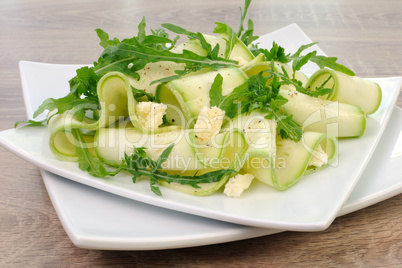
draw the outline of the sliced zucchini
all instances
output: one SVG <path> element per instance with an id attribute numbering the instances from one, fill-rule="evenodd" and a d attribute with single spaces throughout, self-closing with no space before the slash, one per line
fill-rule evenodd
<path id="1" fill-rule="evenodd" d="M 174 130 L 162 132 L 156 134 L 152 133 L 143 133 L 133 128 L 121 128 L 102 128 L 97 131 L 95 136 L 96 152 L 99 158 L 111 164 L 119 164 L 124 156 L 124 152 L 129 155 L 133 152 L 133 147 L 144 147 L 147 154 L 150 158 L 156 161 L 167 147 L 173 143 L 175 144 L 168 158 L 163 165 L 163 170 L 197 170 L 207 168 L 197 159 L 190 137 L 192 130 Z"/>
<path id="2" fill-rule="evenodd" d="M 223 78 L 222 90 L 222 94 L 226 95 L 232 92 L 234 88 L 246 82 L 247 76 L 240 69 L 233 67 L 228 68 L 222 68 L 217 71 L 212 71 L 204 73 L 183 77 L 158 86 L 156 92 L 156 96 L 160 101 L 168 106 L 166 113 L 166 117 L 169 122 L 176 125 L 180 125 L 184 128 L 191 128 L 195 122 L 201 108 L 205 106 L 209 107 L 210 101 L 209 93 L 212 84 L 217 74 L 221 74 Z"/>
<path id="3" fill-rule="evenodd" d="M 236 36 L 236 42 L 229 56 L 229 59 L 239 61 L 241 67 L 241 61 L 248 62 L 249 62 L 254 59 L 254 56 L 244 43 L 238 38 Z M 219 44 L 219 56 L 225 59 L 226 41 L 228 38 L 228 34 L 220 34 L 214 38 L 209 37 L 205 39 L 211 44 L 212 48 L 217 44 Z"/>
<path id="4" fill-rule="evenodd" d="M 338 137 L 358 137 L 364 134 L 366 123 L 366 118 L 365 114 L 361 108 L 354 105 L 315 98 L 299 92 L 285 89 L 281 89 L 279 93 L 280 95 L 289 100 L 286 104 L 282 106 L 284 113 L 288 114 L 292 114 L 292 119 L 301 126 L 303 131 L 310 131 L 324 133 Z"/>
<path id="5" fill-rule="evenodd" d="M 129 154 L 133 151 L 133 147 L 146 147 L 145 151 L 150 158 L 156 161 L 164 150 L 171 144 L 175 144 L 161 170 L 170 174 L 193 175 L 197 172 L 198 175 L 215 170 L 226 169 L 240 170 L 244 160 L 244 155 L 248 147 L 246 140 L 242 131 L 238 129 L 232 129 L 229 131 L 221 134 L 216 143 L 203 147 L 196 143 L 196 139 L 193 130 L 176 130 L 154 134 L 144 134 L 133 128 L 103 128 L 98 130 L 95 136 L 96 152 L 99 158 L 112 165 L 118 165 L 123 157 L 124 153 Z M 211 194 L 220 188 L 227 180 L 229 176 L 225 176 L 220 182 L 200 184 L 200 188 L 196 188 L 189 186 L 161 181 L 159 183 L 164 186 L 180 191 L 200 196 L 203 196 Z M 213 158 L 213 162 L 208 160 Z"/>
<path id="6" fill-rule="evenodd" d="M 99 119 L 97 120 L 85 117 L 81 122 L 74 117 L 74 110 L 52 116 L 48 123 L 48 129 L 50 134 L 49 143 L 50 148 L 54 155 L 60 159 L 66 161 L 78 161 L 77 157 L 75 153 L 75 140 L 70 132 L 71 129 L 94 130 L 101 129 L 122 122 L 130 123 L 139 131 L 143 133 L 155 133 L 173 130 L 178 128 L 178 126 L 170 126 L 159 128 L 154 131 L 146 129 L 139 123 L 135 110 L 137 103 L 132 94 L 130 83 L 127 77 L 121 73 L 117 72 L 110 72 L 102 77 L 98 83 L 97 92 L 100 104 Z M 93 146 L 91 141 L 88 146 Z M 91 135 L 85 135 L 89 137 Z"/>
<path id="7" fill-rule="evenodd" d="M 269 162 L 267 158 L 263 158 L 257 155 L 252 155 L 243 168 L 247 172 L 253 174 L 258 180 L 279 190 L 285 190 L 298 182 L 301 177 L 305 174 L 309 166 L 309 162 L 313 156 L 313 152 L 320 146 L 324 149 L 328 157 L 328 162 L 323 165 L 321 169 L 328 166 L 336 159 L 337 151 L 337 139 L 322 133 L 310 132 L 304 132 L 302 139 L 298 143 L 288 139 L 281 139 L 278 135 L 276 145 L 277 149 L 275 157 L 275 165 Z"/>
<path id="8" fill-rule="evenodd" d="M 224 134 L 224 142 L 219 145 L 220 150 L 219 154 L 215 157 L 219 158 L 219 162 L 214 162 L 214 164 L 205 169 L 197 170 L 199 171 L 186 172 L 186 174 L 191 175 L 199 174 L 200 175 L 212 171 L 222 169 L 231 169 L 239 171 L 243 165 L 245 160 L 245 156 L 248 146 L 243 133 L 240 129 L 232 129 Z M 159 183 L 164 186 L 175 190 L 198 196 L 204 196 L 211 195 L 222 187 L 226 183 L 229 178 L 229 175 L 225 175 L 219 182 L 199 184 L 200 188 L 195 188 L 191 186 L 178 184 L 179 183 L 168 183 L 164 181 L 160 181 Z M 199 160 L 205 157 L 205 156 L 210 157 L 212 156 L 206 147 L 205 151 L 201 150 L 197 150 L 197 156 Z M 206 152 L 208 153 L 208 155 L 202 154 Z"/>
<path id="9" fill-rule="evenodd" d="M 333 101 L 338 101 L 342 103 L 347 103 L 361 107 L 365 114 L 372 114 L 379 108 L 382 98 L 382 92 L 380 87 L 378 84 L 362 78 L 353 76 L 349 76 L 340 72 L 328 69 L 320 69 L 311 76 L 307 83 L 306 88 L 311 91 L 315 91 L 317 87 L 333 88 L 332 94 L 328 94 L 321 97 Z"/>
<path id="10" fill-rule="evenodd" d="M 128 76 L 131 86 L 137 89 L 142 90 L 146 92 L 154 95 L 157 87 L 159 83 L 155 83 L 151 84 L 151 82 L 155 81 L 162 78 L 171 76 L 176 75 L 175 71 L 184 69 L 185 65 L 173 62 L 167 61 L 161 61 L 163 62 L 150 63 L 146 64 L 143 69 L 137 71 L 140 77 L 138 80 Z"/>

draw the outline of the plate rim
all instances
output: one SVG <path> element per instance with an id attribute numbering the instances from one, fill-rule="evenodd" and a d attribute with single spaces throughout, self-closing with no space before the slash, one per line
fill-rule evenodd
<path id="1" fill-rule="evenodd" d="M 54 185 L 54 181 L 61 179 L 65 179 L 49 172 L 41 169 L 41 174 L 52 203 L 60 220 L 70 239 L 77 247 L 92 249 L 111 250 L 162 250 L 189 247 L 217 244 L 230 242 L 270 235 L 286 231 L 287 230 L 278 230 L 247 226 L 234 225 L 233 229 L 226 233 L 212 234 L 205 236 L 206 234 L 181 237 L 169 237 L 169 239 L 139 239 L 134 237 L 130 237 L 125 239 L 118 239 L 111 236 L 99 236 L 97 237 L 77 231 L 65 215 L 68 208 L 64 208 L 60 203 L 63 200 L 58 200 L 57 189 Z M 402 193 L 402 183 L 397 183 L 389 187 L 385 187 L 377 192 L 354 201 L 347 200 L 336 217 L 339 217 L 357 211 Z M 96 189 L 95 198 L 103 198 L 103 195 L 112 195 L 109 193 Z M 398 113 L 399 119 L 402 118 L 402 108 L 395 106 L 393 111 Z M 76 182 L 66 179 L 75 187 L 89 187 Z M 130 202 L 139 202 L 134 200 L 130 200 Z M 216 221 L 211 219 L 211 224 Z M 359 185 L 356 186 L 355 191 Z"/>

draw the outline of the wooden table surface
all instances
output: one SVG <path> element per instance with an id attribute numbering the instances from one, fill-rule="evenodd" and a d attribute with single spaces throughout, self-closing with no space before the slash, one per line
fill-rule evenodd
<path id="1" fill-rule="evenodd" d="M 162 267 L 281 267 L 322 266 L 339 267 L 398 267 L 402 262 L 402 194 L 359 211 L 339 218 L 325 231 L 311 233 L 303 232 L 288 232 L 235 242 L 191 248 L 154 251 L 107 251 L 76 248 L 66 234 L 53 208 L 37 167 L 0 148 L 0 267 L 84 267 L 106 265 L 111 266 Z M 135 35 L 142 16 L 146 16 L 148 29 L 159 28 L 161 23 L 170 22 L 194 31 L 212 33 L 215 21 L 225 21 L 237 30 L 239 18 L 239 7 L 243 5 L 242 0 L 228 1 L 205 0 L 201 1 L 157 0 L 110 1 L 80 0 L 57 1 L 39 0 L 1 0 L 0 8 L 0 131 L 12 128 L 15 121 L 25 119 L 25 113 L 18 67 L 18 61 L 24 60 L 53 63 L 91 63 L 98 58 L 101 49 L 94 28 L 101 28 L 119 39 Z M 312 0 L 254 0 L 248 13 L 255 23 L 256 34 L 261 35 L 296 22 L 312 40 L 320 42 L 320 46 L 327 54 L 338 57 L 341 62 L 354 70 L 358 76 L 367 77 L 402 76 L 402 0 L 342 0 L 334 1 Z M 401 94 L 396 105 L 402 107 Z"/>

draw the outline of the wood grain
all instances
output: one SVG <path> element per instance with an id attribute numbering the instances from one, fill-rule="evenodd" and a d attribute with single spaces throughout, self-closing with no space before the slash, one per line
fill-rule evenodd
<path id="1" fill-rule="evenodd" d="M 247 240 L 209 246 L 159 251 L 105 251 L 81 249 L 74 246 L 67 236 L 53 208 L 37 168 L 0 147 L 1 186 L 0 192 L 0 267 L 94 267 L 98 266 L 167 267 L 332 267 L 401 267 L 402 259 L 402 194 L 357 212 L 339 218 L 325 231 L 313 233 L 288 232 Z M 64 0 L 57 1 L 37 0 L 1 0 L 0 5 L 0 110 L 1 118 L 0 130 L 12 128 L 15 121 L 25 119 L 25 113 L 17 61 L 25 60 L 54 63 L 90 63 L 96 59 L 101 51 L 94 29 L 99 27 L 119 38 L 129 37 L 135 34 L 142 16 L 146 16 L 148 28 L 156 29 L 165 21 L 181 25 L 191 30 L 211 33 L 216 21 L 224 21 L 237 28 L 239 16 L 239 8 L 244 3 L 240 0 L 226 1 L 133 0 L 96 1 Z M 260 35 L 296 22 L 312 40 L 320 42 L 320 47 L 329 55 L 337 56 L 341 62 L 356 71 L 357 75 L 364 77 L 402 76 L 402 2 L 398 0 L 340 0 L 336 1 L 302 0 L 254 0 L 248 13 L 255 23 L 256 33 Z M 396 105 L 402 107 L 401 94 Z"/>

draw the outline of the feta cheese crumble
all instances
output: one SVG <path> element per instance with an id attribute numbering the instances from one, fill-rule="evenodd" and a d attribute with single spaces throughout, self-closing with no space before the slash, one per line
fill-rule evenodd
<path id="1" fill-rule="evenodd" d="M 200 111 L 196 122 L 194 126 L 194 129 L 197 137 L 205 141 L 210 141 L 214 135 L 218 134 L 221 128 L 223 122 L 223 118 L 226 113 L 217 107 L 210 107 L 204 106 Z"/>
<path id="2" fill-rule="evenodd" d="M 230 178 L 228 182 L 226 183 L 224 191 L 225 194 L 230 197 L 240 197 L 244 190 L 245 190 L 249 187 L 254 177 L 252 174 L 246 173 L 248 174 L 240 175 L 242 174 L 238 174 L 235 176 Z"/>
<path id="3" fill-rule="evenodd" d="M 166 112 L 167 107 L 165 104 L 152 102 L 139 102 L 136 107 L 135 109 L 138 117 L 139 122 L 144 128 L 149 130 L 153 130 L 157 129 L 159 125 L 163 124 L 163 117 Z"/>
<path id="4" fill-rule="evenodd" d="M 321 145 L 319 145 L 316 150 L 314 150 L 312 154 L 312 158 L 310 159 L 309 164 L 311 166 L 320 167 L 325 164 L 328 163 L 328 156 L 322 148 Z"/>

